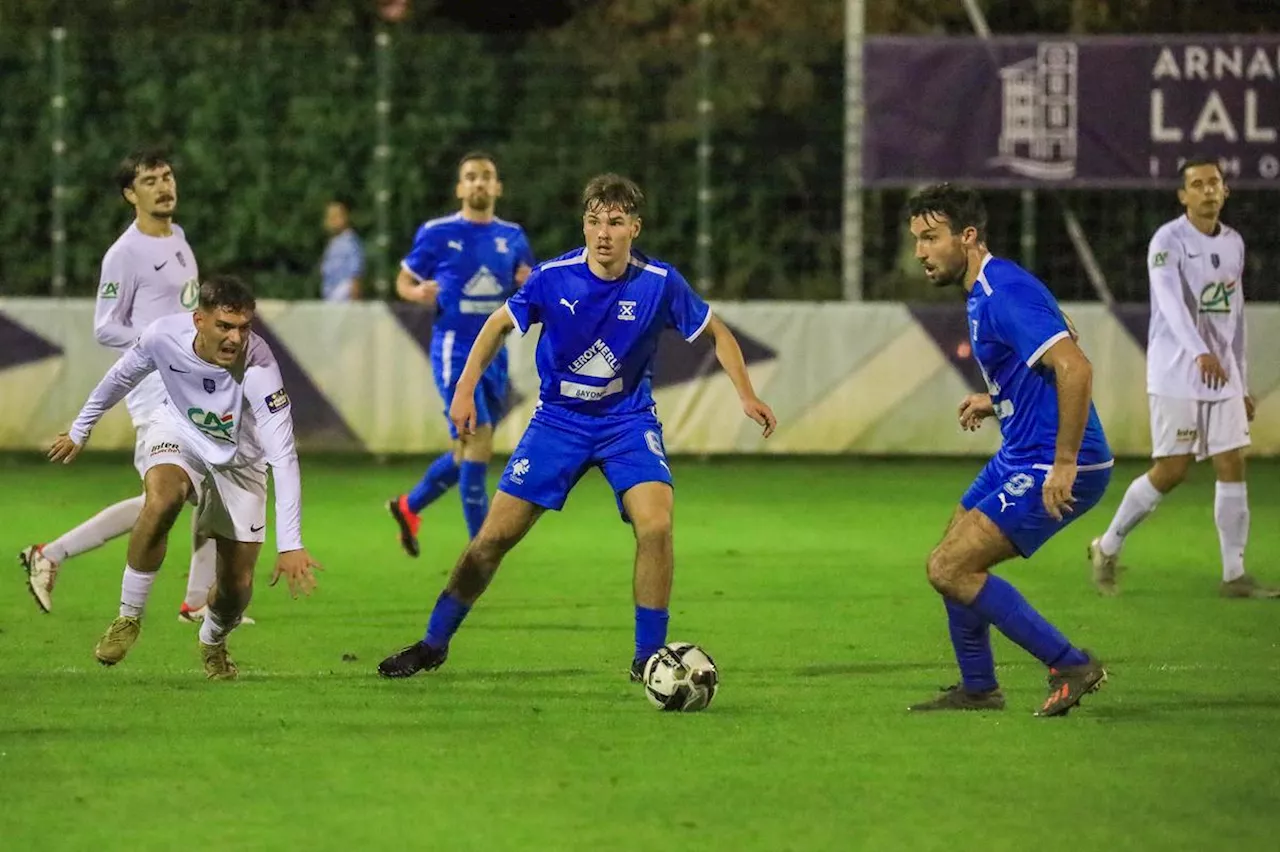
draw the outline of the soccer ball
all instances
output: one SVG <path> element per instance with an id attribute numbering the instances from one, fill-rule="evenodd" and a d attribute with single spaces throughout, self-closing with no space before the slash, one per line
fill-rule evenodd
<path id="1" fill-rule="evenodd" d="M 652 705 L 663 711 L 691 712 L 703 710 L 710 704 L 718 689 L 718 672 L 714 662 L 706 652 L 695 644 L 686 642 L 673 642 L 666 645 L 649 658 L 644 667 L 643 678 L 646 696 Z"/>

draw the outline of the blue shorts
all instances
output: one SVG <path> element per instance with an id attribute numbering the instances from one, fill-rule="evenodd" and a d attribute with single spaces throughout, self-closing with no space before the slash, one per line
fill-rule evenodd
<path id="1" fill-rule="evenodd" d="M 470 351 L 471 341 L 458 342 L 448 331 L 432 336 L 431 357 L 433 373 L 438 391 L 444 403 L 444 413 L 452 438 L 457 440 L 458 434 L 456 428 L 448 418 L 448 413 L 458 381 Z M 508 353 L 504 346 L 486 370 L 476 388 L 475 399 L 477 414 L 476 422 L 478 426 L 496 424 L 505 412 L 508 384 Z"/>
<path id="2" fill-rule="evenodd" d="M 961 499 L 961 504 L 965 510 L 977 509 L 993 521 L 1024 558 L 1029 557 L 1055 534 L 1088 511 L 1100 501 L 1111 479 L 1111 467 L 1086 469 L 1079 471 L 1073 488 L 1074 510 L 1059 521 L 1048 514 L 1043 504 L 1042 491 L 1044 480 L 1048 472 L 1048 465 L 1012 465 L 994 457 L 983 469 Z"/>
<path id="3" fill-rule="evenodd" d="M 629 522 L 621 496 L 635 485 L 648 482 L 672 483 L 672 476 L 666 460 L 660 421 L 653 412 L 626 415 L 573 418 L 543 408 L 538 409 L 512 455 L 498 485 L 499 490 L 547 509 L 560 511 L 573 487 L 591 467 L 599 467 L 612 488 L 623 520 Z"/>

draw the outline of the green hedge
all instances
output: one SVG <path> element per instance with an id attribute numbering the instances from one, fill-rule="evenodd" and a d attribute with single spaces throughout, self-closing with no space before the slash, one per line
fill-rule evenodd
<path id="1" fill-rule="evenodd" d="M 179 215 L 204 269 L 247 274 L 265 296 L 306 297 L 316 293 L 315 267 L 325 239 L 319 224 L 324 202 L 336 191 L 356 197 L 356 223 L 372 253 L 376 67 L 372 31 L 353 25 L 316 31 L 271 31 L 238 35 L 135 28 L 111 32 L 69 31 L 65 46 L 69 295 L 92 294 L 102 253 L 131 217 L 110 179 L 122 153 L 141 142 L 165 143 L 176 156 L 180 193 Z M 580 243 L 577 195 L 590 174 L 607 169 L 630 173 L 651 196 L 642 247 L 694 274 L 696 210 L 696 33 L 664 53 L 646 52 L 623 60 L 553 33 L 518 40 L 461 34 L 427 35 L 402 31 L 392 45 L 391 264 L 404 252 L 419 221 L 453 209 L 454 163 L 463 150 L 480 146 L 496 153 L 507 189 L 499 214 L 523 223 L 540 258 Z M 815 50 L 754 58 L 755 84 L 748 92 L 721 79 L 715 132 L 714 269 L 718 297 L 833 297 L 838 295 L 841 121 L 840 98 L 839 40 Z M 47 32 L 0 35 L 0 156 L 10 166 L 3 180 L 8 209 L 0 224 L 0 291 L 40 294 L 49 290 L 51 54 Z M 734 73 L 735 47 L 718 45 L 718 74 Z"/>

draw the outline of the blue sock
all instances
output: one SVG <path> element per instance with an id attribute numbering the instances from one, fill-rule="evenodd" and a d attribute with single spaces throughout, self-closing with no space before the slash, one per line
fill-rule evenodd
<path id="1" fill-rule="evenodd" d="M 994 574 L 990 574 L 970 607 L 983 618 L 994 625 L 1007 637 L 1048 666 L 1060 666 L 1075 665 L 1087 662 L 1087 656 L 1073 647 L 1061 633 L 1031 606 L 1013 586 Z"/>
<path id="2" fill-rule="evenodd" d="M 476 461 L 463 461 L 460 466 L 459 485 L 463 511 L 470 538 L 474 539 L 480 530 L 488 510 L 488 500 L 486 484 L 487 463 Z"/>
<path id="3" fill-rule="evenodd" d="M 432 463 L 417 486 L 409 493 L 407 500 L 410 510 L 417 514 L 459 481 L 459 468 L 455 461 L 451 452 L 446 452 Z"/>
<path id="4" fill-rule="evenodd" d="M 665 609 L 652 609 L 636 605 L 635 610 L 635 658 L 647 659 L 665 645 L 670 612 Z"/>
<path id="5" fill-rule="evenodd" d="M 424 640 L 426 644 L 436 649 L 447 647 L 450 641 L 471 609 L 470 605 L 464 603 L 446 592 L 441 592 L 431 614 Z"/>
<path id="6" fill-rule="evenodd" d="M 944 599 L 948 617 L 951 639 L 964 686 L 967 690 L 979 692 L 997 689 L 997 684 L 989 634 L 989 624 L 974 610 L 950 599 Z"/>

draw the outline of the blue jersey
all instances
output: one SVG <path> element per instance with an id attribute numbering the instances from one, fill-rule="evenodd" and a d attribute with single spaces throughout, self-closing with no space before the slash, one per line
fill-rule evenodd
<path id="1" fill-rule="evenodd" d="M 521 335 L 537 322 L 544 325 L 536 352 L 541 404 L 563 411 L 588 415 L 630 414 L 652 409 L 651 377 L 652 365 L 661 332 L 671 326 L 690 342 L 697 338 L 710 320 L 710 309 L 674 267 L 634 252 L 623 276 L 610 282 L 597 277 L 589 270 L 585 247 L 538 266 L 523 287 L 507 301 L 507 307 Z"/>
<path id="2" fill-rule="evenodd" d="M 1055 454 L 1059 408 L 1053 372 L 1039 362 L 1050 347 L 1070 334 L 1064 317 L 1052 294 L 1039 279 L 1009 260 L 987 256 L 966 304 L 973 352 L 985 378 L 1000 425 L 1003 443 L 996 458 L 1008 464 L 1051 464 Z M 1083 467 L 1111 463 L 1112 456 L 1099 419 L 1091 401 L 1087 424 L 1076 463 Z"/>
<path id="3" fill-rule="evenodd" d="M 434 279 L 439 285 L 435 333 L 453 332 L 452 340 L 460 347 L 463 360 L 487 319 L 515 290 L 514 272 L 522 265 L 533 266 L 534 258 L 523 230 L 519 225 L 496 218 L 487 224 L 468 222 L 460 213 L 426 222 L 419 229 L 409 253 L 402 261 L 402 267 L 419 280 Z"/>

